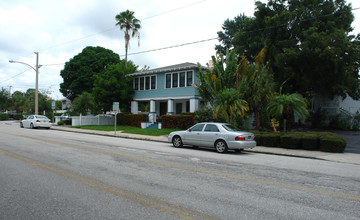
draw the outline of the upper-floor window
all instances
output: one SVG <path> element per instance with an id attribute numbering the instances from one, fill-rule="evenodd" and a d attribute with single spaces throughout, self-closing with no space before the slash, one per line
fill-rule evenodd
<path id="1" fill-rule="evenodd" d="M 165 75 L 165 87 L 167 88 L 171 88 L 186 87 L 191 86 L 193 83 L 193 71 L 189 71 L 185 72 L 171 73 Z"/>
<path id="2" fill-rule="evenodd" d="M 156 75 L 152 75 L 154 76 L 135 77 L 133 81 L 134 85 L 133 86 L 134 90 L 138 91 L 139 90 L 152 90 L 156 89 Z"/>

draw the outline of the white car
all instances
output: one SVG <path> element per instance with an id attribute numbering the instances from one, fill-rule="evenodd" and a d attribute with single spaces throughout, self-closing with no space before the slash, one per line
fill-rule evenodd
<path id="1" fill-rule="evenodd" d="M 20 122 L 20 127 L 23 128 L 25 127 L 34 129 L 35 128 L 44 127 L 42 128 L 50 129 L 50 128 L 52 125 L 51 120 L 45 116 L 41 115 L 30 115 L 25 119 Z"/>
<path id="2" fill-rule="evenodd" d="M 225 153 L 229 149 L 239 152 L 245 149 L 254 148 L 256 144 L 254 133 L 241 131 L 230 124 L 224 123 L 207 122 L 205 123 L 199 123 L 184 131 L 179 131 L 171 132 L 168 137 L 168 141 L 172 143 L 174 147 L 181 147 L 184 145 L 190 145 L 202 147 L 206 147 L 215 148 L 217 152 L 221 153 Z"/>

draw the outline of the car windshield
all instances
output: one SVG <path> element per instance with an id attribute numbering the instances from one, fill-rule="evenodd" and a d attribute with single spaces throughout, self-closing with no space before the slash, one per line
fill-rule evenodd
<path id="1" fill-rule="evenodd" d="M 241 130 L 237 128 L 230 124 L 226 124 L 222 126 L 224 127 L 222 128 L 224 128 L 228 131 L 241 131 Z"/>

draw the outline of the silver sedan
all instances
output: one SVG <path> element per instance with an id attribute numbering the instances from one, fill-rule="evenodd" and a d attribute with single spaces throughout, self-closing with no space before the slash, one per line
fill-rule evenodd
<path id="1" fill-rule="evenodd" d="M 173 144 L 174 147 L 181 147 L 184 145 L 190 145 L 202 147 L 208 147 L 215 148 L 217 152 L 221 153 L 225 153 L 229 149 L 234 150 L 238 153 L 244 149 L 253 148 L 257 145 L 256 144 L 254 133 L 241 131 L 230 124 L 224 123 L 207 122 L 205 123 L 199 123 L 184 131 L 179 131 L 171 132 L 168 137 L 169 142 Z"/>
<path id="2" fill-rule="evenodd" d="M 49 129 L 52 125 L 50 119 L 45 116 L 41 115 L 30 115 L 25 119 L 20 122 L 20 127 L 23 128 L 25 127 L 32 128 L 32 129 L 35 128 L 43 127 Z"/>

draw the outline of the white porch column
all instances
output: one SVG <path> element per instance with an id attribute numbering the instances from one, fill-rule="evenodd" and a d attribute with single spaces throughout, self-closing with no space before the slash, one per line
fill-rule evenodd
<path id="1" fill-rule="evenodd" d="M 190 112 L 194 112 L 199 109 L 199 98 L 197 97 L 193 97 L 191 98 L 190 99 Z"/>
<path id="2" fill-rule="evenodd" d="M 149 122 L 153 123 L 156 122 L 156 117 L 155 106 L 155 102 L 154 100 L 150 100 L 150 107 L 149 118 Z"/>
<path id="3" fill-rule="evenodd" d="M 131 113 L 136 114 L 138 114 L 138 102 L 136 101 L 132 101 L 131 104 Z"/>
<path id="4" fill-rule="evenodd" d="M 174 108 L 173 99 L 169 98 L 168 101 L 168 110 L 167 114 L 169 115 L 173 115 L 174 113 Z"/>

